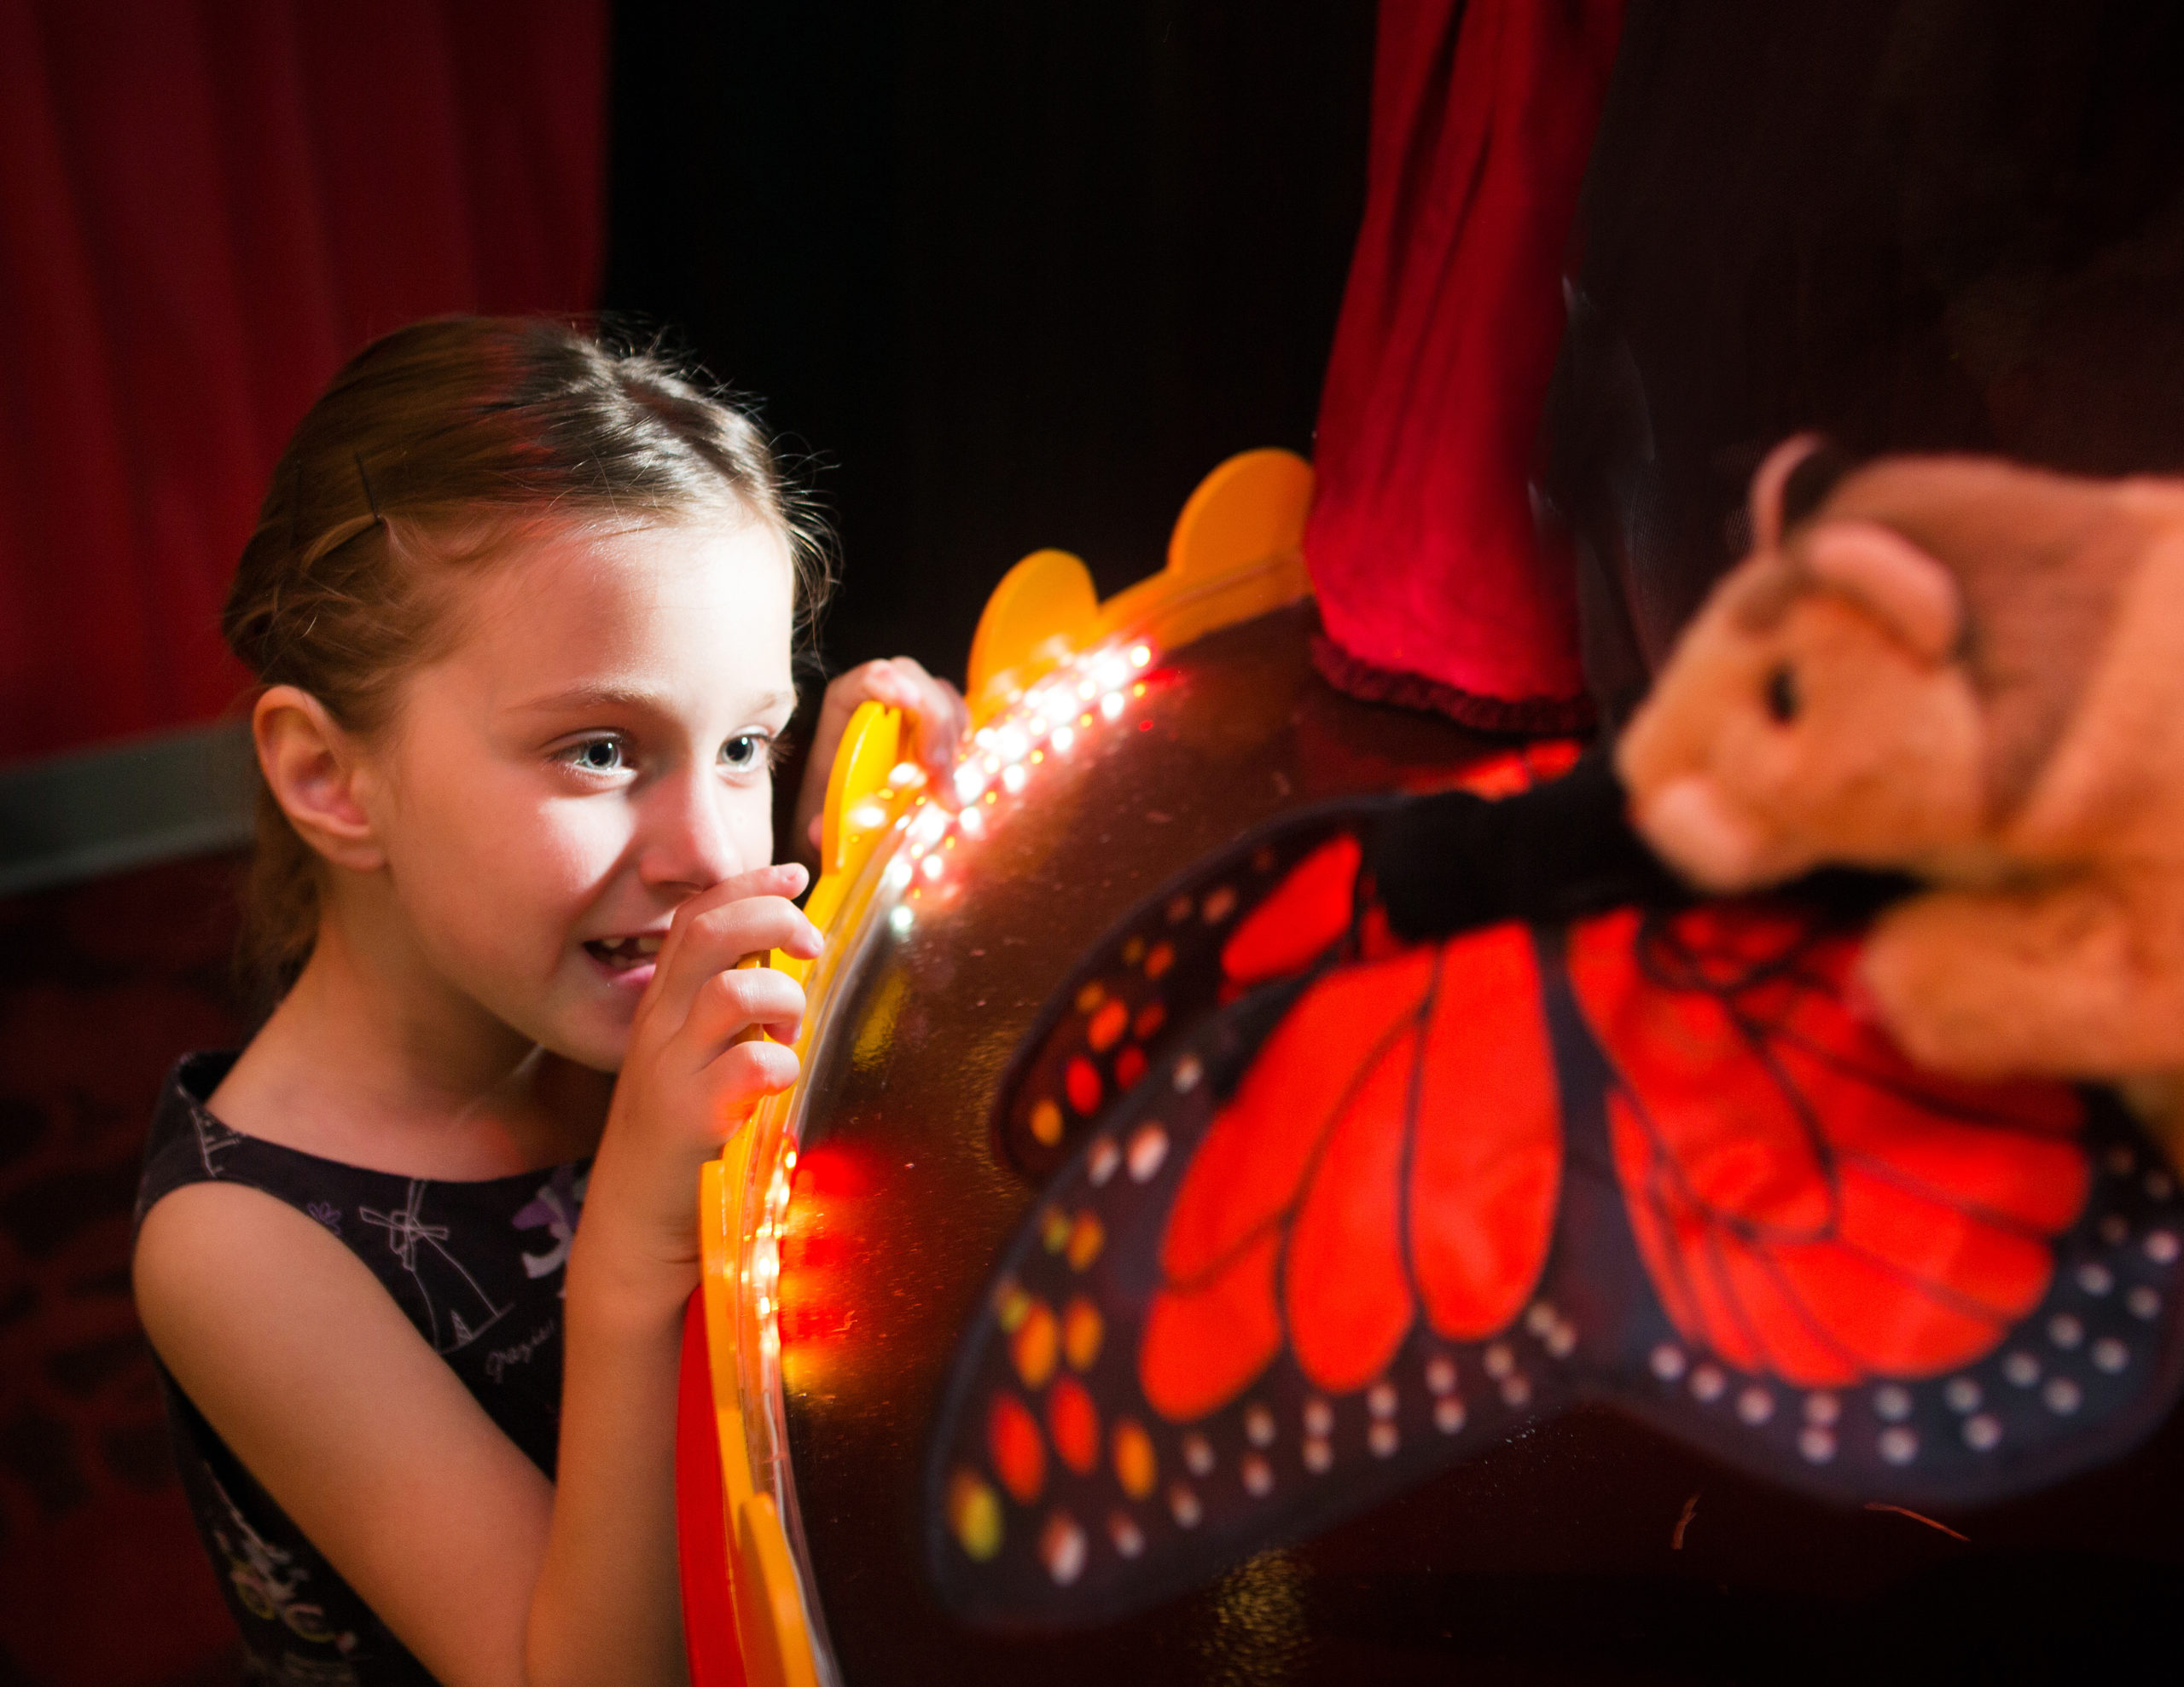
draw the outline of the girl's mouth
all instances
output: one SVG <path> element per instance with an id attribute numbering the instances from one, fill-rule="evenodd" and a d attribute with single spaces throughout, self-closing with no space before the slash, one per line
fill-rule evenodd
<path id="1" fill-rule="evenodd" d="M 649 934 L 609 940 L 592 940 L 584 943 L 588 954 L 613 972 L 624 972 L 654 963 L 664 939 L 664 934 Z"/>

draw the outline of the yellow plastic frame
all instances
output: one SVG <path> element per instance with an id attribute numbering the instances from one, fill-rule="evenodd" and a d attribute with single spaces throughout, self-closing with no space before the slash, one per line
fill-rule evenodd
<path id="1" fill-rule="evenodd" d="M 791 1545 L 794 1522 L 781 1439 L 778 1339 L 773 1322 L 778 1226 L 793 1164 L 799 1099 L 794 1091 L 766 1099 L 702 1173 L 700 1194 L 703 1302 L 721 1464 L 731 1597 L 746 1678 L 752 1687 L 819 1687 L 834 1678 Z M 1314 482 L 1310 465 L 1287 450 L 1261 449 L 1228 459 L 1205 478 L 1180 512 L 1163 571 L 1101 604 L 1083 562 L 1066 552 L 1041 549 L 1018 562 L 991 594 L 973 641 L 967 690 L 974 723 L 989 720 L 1054 668 L 1109 640 L 1144 639 L 1165 650 L 1301 600 L 1310 591 L 1300 547 Z M 853 716 L 831 768 L 822 828 L 822 872 L 805 911 L 830 940 L 856 930 L 899 820 L 926 800 L 922 777 L 899 762 L 903 736 L 897 712 L 866 702 Z M 832 942 L 816 965 L 775 956 L 773 964 L 806 982 L 810 1000 L 798 1053 L 807 1058 L 849 944 Z"/>

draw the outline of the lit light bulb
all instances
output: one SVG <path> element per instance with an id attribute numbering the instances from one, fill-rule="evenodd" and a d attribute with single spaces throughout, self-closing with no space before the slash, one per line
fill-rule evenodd
<path id="1" fill-rule="evenodd" d="M 954 783 L 959 800 L 966 803 L 974 801 L 985 788 L 985 775 L 975 764 L 967 762 L 956 768 L 954 776 Z"/>
<path id="2" fill-rule="evenodd" d="M 868 802 L 860 804 L 851 811 L 849 818 L 852 825 L 861 830 L 870 830 L 880 826 L 886 820 L 887 811 L 884 806 L 875 802 Z"/>
<path id="3" fill-rule="evenodd" d="M 905 935 L 909 931 L 914 922 L 914 915 L 911 909 L 906 906 L 898 906 L 890 913 L 890 924 L 892 930 L 898 936 Z"/>
<path id="4" fill-rule="evenodd" d="M 1107 719 L 1112 721 L 1118 716 L 1124 708 L 1124 699 L 1120 692 L 1111 692 L 1102 698 L 1101 704 L 1101 712 Z"/>
<path id="5" fill-rule="evenodd" d="M 1130 663 L 1135 668 L 1142 669 L 1151 663 L 1153 652 L 1149 646 L 1141 643 L 1133 647 L 1130 653 Z"/>
<path id="6" fill-rule="evenodd" d="M 1012 762 L 1020 760 L 1031 748 L 1029 739 L 1019 728 L 1011 725 L 1002 729 L 996 735 L 997 751 L 1005 761 Z"/>
<path id="7" fill-rule="evenodd" d="M 1025 786 L 1027 776 L 1025 768 L 1021 764 L 1012 763 L 1004 769 L 1002 775 L 1002 782 L 1005 790 L 1012 795 L 1020 793 Z"/>
<path id="8" fill-rule="evenodd" d="M 944 871 L 943 858 L 937 855 L 927 855 L 921 863 L 921 870 L 928 879 L 938 880 Z"/>
<path id="9" fill-rule="evenodd" d="M 890 864 L 886 875 L 886 884 L 891 889 L 898 891 L 909 884 L 912 870 L 909 861 L 898 860 Z"/>
<path id="10" fill-rule="evenodd" d="M 1075 735 L 1074 728 L 1065 725 L 1055 728 L 1052 734 L 1051 742 L 1058 751 L 1066 752 L 1073 745 Z"/>
<path id="11" fill-rule="evenodd" d="M 982 836 L 985 826 L 983 816 L 976 808 L 967 808 L 959 817 L 959 824 L 963 833 L 974 838 Z"/>

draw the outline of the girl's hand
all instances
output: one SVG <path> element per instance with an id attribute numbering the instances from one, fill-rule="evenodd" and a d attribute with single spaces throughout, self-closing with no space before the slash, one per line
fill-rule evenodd
<path id="1" fill-rule="evenodd" d="M 699 1257 L 696 1191 L 700 1166 L 714 1157 L 760 1099 L 793 1085 L 799 1067 L 793 1048 L 805 1004 L 798 982 L 771 967 L 737 965 L 746 956 L 774 949 L 814 959 L 822 947 L 819 932 L 790 900 L 808 883 L 804 868 L 793 863 L 765 867 L 723 881 L 682 906 L 659 953 L 655 976 L 639 1005 L 587 1191 L 585 1218 L 576 1247 L 591 1255 L 578 1275 L 678 1302 L 695 1284 Z"/>
<path id="2" fill-rule="evenodd" d="M 828 778 L 847 723 L 859 704 L 869 699 L 903 711 L 911 729 L 908 755 L 926 772 L 934 797 L 952 807 L 956 801 L 951 775 L 959 746 L 968 728 L 967 704 L 952 685 L 932 675 L 909 657 L 868 662 L 837 677 L 828 687 L 815 730 L 799 793 L 793 835 L 800 859 L 816 868 Z"/>

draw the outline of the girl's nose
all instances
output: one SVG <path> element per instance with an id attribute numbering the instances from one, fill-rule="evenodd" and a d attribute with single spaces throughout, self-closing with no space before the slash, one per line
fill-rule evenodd
<path id="1" fill-rule="evenodd" d="M 662 889 L 694 894 L 759 862 L 744 861 L 729 812 L 729 794 L 707 770 L 665 777 L 653 786 L 640 817 L 638 874 L 646 884 Z"/>

